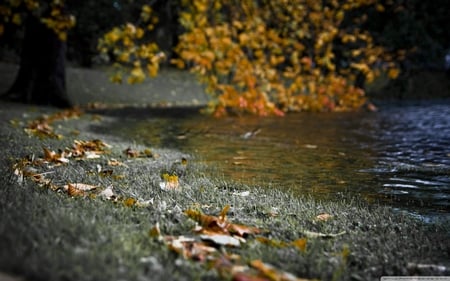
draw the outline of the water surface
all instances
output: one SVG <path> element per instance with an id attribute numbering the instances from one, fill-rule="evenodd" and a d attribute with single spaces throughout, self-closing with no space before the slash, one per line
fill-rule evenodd
<path id="1" fill-rule="evenodd" d="M 214 168 L 219 175 L 237 182 L 271 188 L 290 189 L 297 193 L 308 194 L 320 198 L 331 198 L 342 192 L 356 194 L 371 202 L 378 202 L 427 217 L 439 216 L 449 217 L 450 205 L 450 104 L 446 102 L 433 103 L 422 102 L 408 104 L 386 105 L 378 112 L 340 113 L 304 113 L 290 114 L 283 118 L 234 117 L 217 119 L 197 114 L 150 116 L 138 119 L 131 117 L 122 121 L 121 134 L 147 145 L 176 148 L 197 155 L 198 160 Z"/>

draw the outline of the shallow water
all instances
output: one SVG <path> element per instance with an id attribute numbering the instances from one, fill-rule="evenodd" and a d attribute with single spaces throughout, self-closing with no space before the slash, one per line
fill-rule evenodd
<path id="1" fill-rule="evenodd" d="M 199 160 L 214 168 L 219 175 L 243 183 L 271 188 L 290 189 L 297 193 L 310 194 L 315 197 L 324 198 L 334 197 L 339 193 L 353 193 L 361 196 L 370 202 L 381 202 L 429 219 L 435 217 L 450 217 L 450 106 L 449 102 L 431 103 L 422 102 L 418 104 L 385 105 L 379 112 L 341 113 L 308 113 L 290 114 L 283 118 L 260 118 L 252 117 L 215 119 L 197 114 L 153 117 L 123 120 L 126 129 L 121 129 L 121 134 L 148 145 L 170 147 L 195 154 Z"/>

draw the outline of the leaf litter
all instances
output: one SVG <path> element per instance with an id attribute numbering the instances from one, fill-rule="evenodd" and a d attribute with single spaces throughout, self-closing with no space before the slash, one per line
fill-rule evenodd
<path id="1" fill-rule="evenodd" d="M 257 259 L 246 262 L 241 256 L 232 253 L 232 249 L 240 247 L 252 238 L 257 242 L 274 247 L 293 247 L 302 252 L 306 251 L 308 239 L 323 238 L 333 238 L 345 234 L 345 232 L 334 234 L 319 233 L 305 230 L 302 237 L 291 242 L 280 241 L 268 238 L 260 235 L 267 232 L 256 227 L 233 223 L 226 218 L 231 206 L 226 205 L 218 216 L 204 214 L 198 210 L 190 209 L 184 211 L 185 216 L 197 223 L 191 234 L 178 236 L 162 235 L 158 223 L 149 232 L 150 236 L 166 244 L 168 248 L 186 259 L 204 263 L 207 267 L 215 269 L 222 278 L 237 280 L 307 280 L 298 278 L 292 274 L 278 269 L 272 265 Z M 59 185 L 46 176 L 53 173 L 52 167 L 67 165 L 72 161 L 82 160 L 86 161 L 100 158 L 110 152 L 111 146 L 98 139 L 85 141 L 81 140 L 74 140 L 71 147 L 56 151 L 43 147 L 43 155 L 40 159 L 31 155 L 18 160 L 13 166 L 13 172 L 19 182 L 29 179 L 39 185 L 57 192 L 61 191 L 72 197 L 82 197 L 99 198 L 113 202 L 120 202 L 127 207 L 147 207 L 153 203 L 153 199 L 145 200 L 128 197 L 119 196 L 112 185 L 105 187 L 80 182 L 70 183 Z M 25 130 L 29 133 L 41 137 L 52 137 L 61 140 L 62 136 L 56 134 L 50 125 L 55 121 L 78 117 L 83 113 L 78 109 L 64 111 L 48 116 L 44 116 L 30 123 Z M 166 191 L 182 191 L 177 173 L 163 173 L 161 177 L 160 188 Z M 129 158 L 156 157 L 150 149 L 140 151 L 128 148 L 122 152 Z M 129 166 L 116 159 L 107 159 L 107 166 Z M 103 169 L 101 165 L 97 165 L 97 173 L 105 176 L 111 175 L 112 171 Z M 325 222 L 333 217 L 328 214 L 320 214 L 314 220 Z M 187 161 L 183 158 L 180 165 L 183 169 L 181 175 L 185 173 Z M 233 195 L 245 197 L 250 194 L 247 190 Z M 43 172 L 40 171 L 42 167 L 51 169 Z"/>

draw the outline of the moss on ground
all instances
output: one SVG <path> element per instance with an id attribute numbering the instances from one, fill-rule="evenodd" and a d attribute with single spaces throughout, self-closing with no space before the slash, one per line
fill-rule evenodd
<path id="1" fill-rule="evenodd" d="M 29 137 L 22 129 L 23 121 L 40 115 L 46 108 L 30 111 L 28 107 L 6 104 L 2 104 L 0 111 L 3 123 L 0 135 L 3 154 L 0 164 L 2 187 L 0 191 L 0 271 L 16 274 L 30 280 L 219 280 L 218 273 L 199 262 L 184 259 L 172 251 L 163 243 L 149 236 L 149 230 L 159 222 L 162 235 L 191 235 L 195 223 L 182 212 L 188 209 L 200 210 L 204 213 L 218 215 L 225 205 L 231 206 L 228 216 L 230 221 L 263 229 L 261 236 L 274 241 L 289 242 L 304 237 L 308 231 L 320 233 L 346 233 L 332 238 L 307 238 L 306 250 L 302 251 L 294 247 L 280 247 L 259 242 L 251 236 L 241 247 L 225 250 L 240 255 L 244 263 L 260 259 L 299 277 L 326 280 L 377 280 L 384 275 L 448 275 L 450 263 L 450 223 L 426 224 L 390 208 L 367 204 L 358 198 L 342 196 L 329 201 L 318 201 L 308 197 L 295 196 L 279 190 L 245 186 L 219 179 L 208 178 L 203 171 L 209 168 L 196 165 L 195 157 L 178 151 L 159 148 L 151 148 L 159 157 L 128 159 L 122 154 L 125 148 L 146 149 L 138 144 L 128 142 L 104 133 L 100 134 L 89 130 L 91 122 L 107 123 L 109 116 L 95 122 L 92 115 L 87 114 L 78 119 L 56 123 L 58 132 L 66 136 L 61 140 Z M 127 206 L 98 198 L 84 197 L 69 197 L 65 192 L 54 192 L 27 180 L 20 184 L 11 167 L 18 159 L 33 154 L 38 158 L 42 153 L 42 146 L 55 150 L 69 146 L 75 140 L 100 139 L 113 146 L 106 157 L 118 159 L 128 165 L 114 168 L 114 173 L 124 175 L 121 179 L 100 176 L 97 167 L 105 164 L 105 158 L 90 160 L 71 161 L 66 165 L 55 167 L 49 177 L 56 183 L 82 182 L 104 186 L 113 185 L 119 195 L 151 202 L 145 207 Z M 170 170 L 182 158 L 188 158 L 188 167 L 185 174 L 180 177 L 181 191 L 165 191 L 160 189 L 161 174 Z M 332 219 L 320 222 L 315 219 L 321 212 L 333 215 Z M 242 196 L 242 191 L 249 191 L 248 196 Z"/>

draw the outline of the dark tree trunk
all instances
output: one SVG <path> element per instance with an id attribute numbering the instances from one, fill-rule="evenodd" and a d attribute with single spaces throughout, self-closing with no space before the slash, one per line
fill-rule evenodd
<path id="1" fill-rule="evenodd" d="M 51 105 L 61 107 L 69 107 L 70 103 L 66 92 L 65 65 L 66 43 L 60 40 L 55 32 L 51 30 L 41 23 L 39 19 L 29 15 L 25 24 L 25 32 L 21 54 L 20 67 L 15 82 L 5 95 L 12 100 L 29 103 L 44 105 Z"/>

